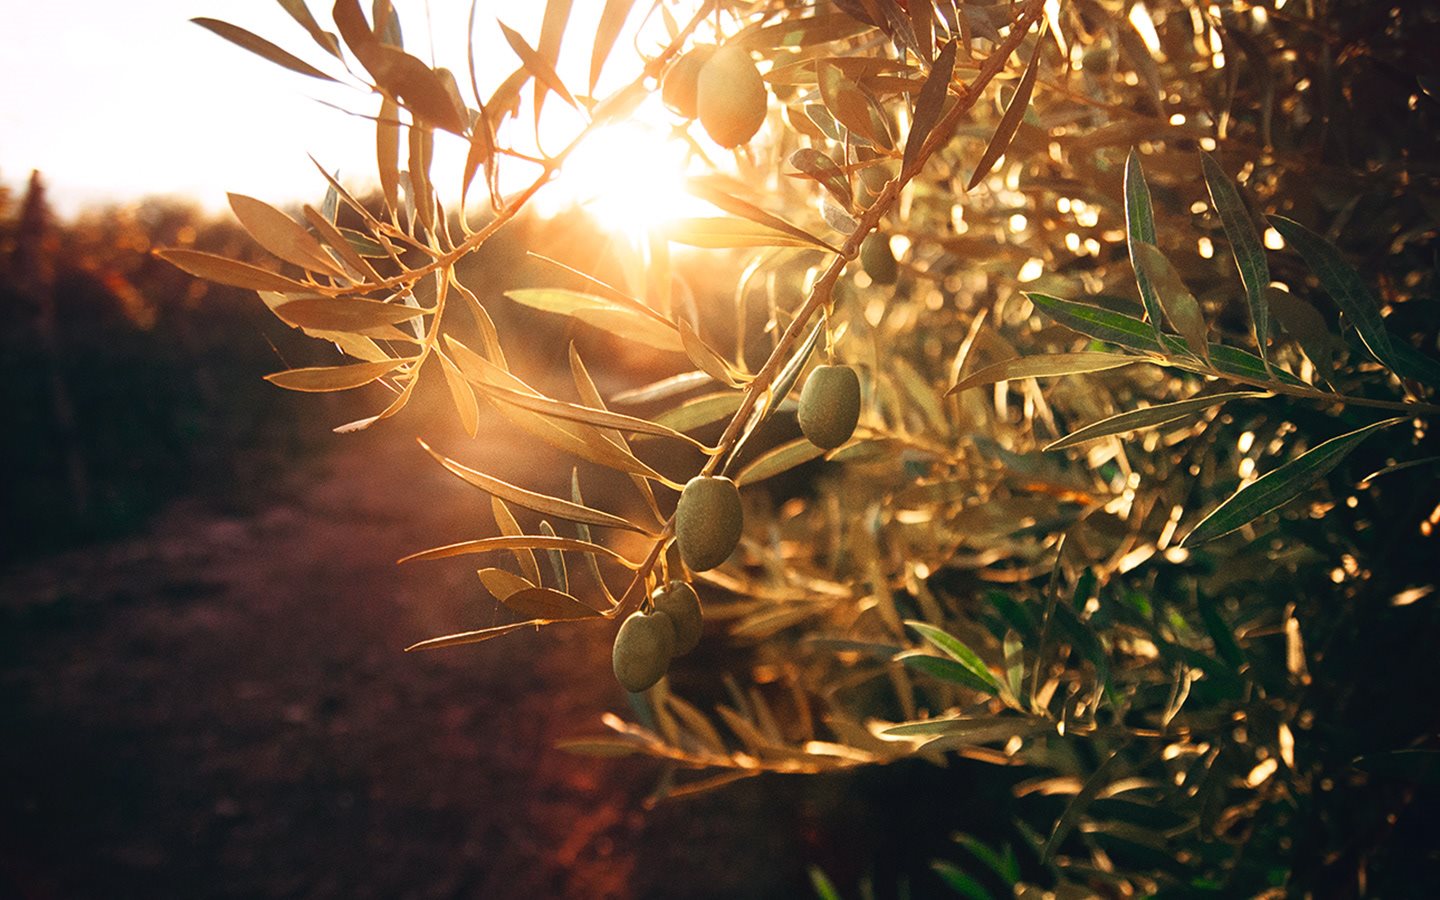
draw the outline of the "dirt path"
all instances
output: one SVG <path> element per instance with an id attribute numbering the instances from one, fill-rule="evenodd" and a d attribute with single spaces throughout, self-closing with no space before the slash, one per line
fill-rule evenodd
<path id="1" fill-rule="evenodd" d="M 608 672 L 608 641 L 602 625 L 519 634 L 478 647 L 406 656 L 400 649 L 411 640 L 490 622 L 495 614 L 466 564 L 393 565 L 403 553 L 480 533 L 490 524 L 488 501 L 427 461 L 401 427 L 337 439 L 334 452 L 252 515 L 233 517 L 193 498 L 173 505 L 142 536 L 18 566 L 0 576 L 0 893 L 42 897 L 194 896 L 455 897 L 793 896 L 804 891 L 803 791 L 794 781 L 750 781 L 713 795 L 642 811 L 659 769 L 647 761 L 577 759 L 552 748 L 558 737 L 596 731 L 600 712 L 624 709 L 624 698 Z M 524 480 L 523 461 L 496 450 L 472 460 Z"/>

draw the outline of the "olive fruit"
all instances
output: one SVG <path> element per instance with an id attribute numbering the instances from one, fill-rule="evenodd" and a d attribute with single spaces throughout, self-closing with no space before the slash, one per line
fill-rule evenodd
<path id="1" fill-rule="evenodd" d="M 674 627 L 675 639 L 674 655 L 678 656 L 689 652 L 699 643 L 702 630 L 702 613 L 697 594 L 689 583 L 681 581 L 672 581 L 653 592 L 652 601 L 655 610 L 671 619 Z"/>
<path id="2" fill-rule="evenodd" d="M 667 614 L 635 612 L 625 619 L 617 632 L 612 653 L 613 670 L 618 681 L 628 692 L 637 693 L 646 690 L 659 681 L 666 673 L 675 645 L 675 628 L 672 620 Z"/>
<path id="3" fill-rule="evenodd" d="M 828 450 L 841 446 L 850 439 L 858 421 L 861 399 L 858 375 L 851 366 L 817 366 L 806 381 L 799 400 L 798 417 L 801 430 L 809 441 L 819 447 Z"/>
<path id="4" fill-rule="evenodd" d="M 722 147 L 731 148 L 747 142 L 756 134 L 766 117 L 767 95 L 763 80 L 747 52 L 735 47 L 720 47 L 702 67 L 697 78 L 696 108 L 701 124 L 713 140 Z"/>
<path id="5" fill-rule="evenodd" d="M 898 267 L 897 262 L 891 250 L 888 237 L 874 232 L 863 240 L 859 254 L 862 268 L 874 283 L 884 285 L 894 284 L 898 276 Z"/>
<path id="6" fill-rule="evenodd" d="M 682 559 L 691 570 L 702 571 L 716 567 L 726 560 L 738 544 L 742 531 L 742 506 L 737 486 L 729 478 L 713 476 L 696 476 L 685 485 L 678 502 L 675 515 L 675 535 Z"/>
<path id="7" fill-rule="evenodd" d="M 665 74 L 661 88 L 662 101 L 671 110 L 687 119 L 695 119 L 698 80 L 700 71 L 704 65 L 714 54 L 717 48 L 713 45 L 699 45 L 680 57 Z"/>

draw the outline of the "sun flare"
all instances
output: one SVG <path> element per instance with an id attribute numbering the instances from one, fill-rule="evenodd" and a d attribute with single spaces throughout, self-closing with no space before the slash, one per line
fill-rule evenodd
<path id="1" fill-rule="evenodd" d="M 595 130 L 573 154 L 556 180 L 537 197 L 539 213 L 549 216 L 572 207 L 584 208 L 605 230 L 637 241 L 644 240 L 648 234 L 677 219 L 715 213 L 709 206 L 686 191 L 686 180 L 691 171 L 691 156 L 684 142 L 672 136 L 670 125 L 635 118 Z"/>

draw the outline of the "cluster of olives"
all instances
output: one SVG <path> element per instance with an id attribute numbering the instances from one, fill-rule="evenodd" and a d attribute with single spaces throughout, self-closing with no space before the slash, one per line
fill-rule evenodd
<path id="1" fill-rule="evenodd" d="M 748 53 L 739 47 L 702 45 L 696 47 L 677 60 L 666 74 L 661 90 L 662 101 L 678 114 L 688 119 L 699 118 L 703 127 L 713 140 L 722 147 L 731 148 L 746 143 L 756 134 L 766 117 L 767 95 L 763 80 Z"/>
<path id="2" fill-rule="evenodd" d="M 687 653 L 698 644 L 702 629 L 702 614 L 697 595 L 692 586 L 685 582 L 673 581 L 654 591 L 650 610 L 633 612 L 622 624 L 616 635 L 612 653 L 613 670 L 618 681 L 628 692 L 642 692 L 655 684 L 666 674 L 671 658 Z"/>

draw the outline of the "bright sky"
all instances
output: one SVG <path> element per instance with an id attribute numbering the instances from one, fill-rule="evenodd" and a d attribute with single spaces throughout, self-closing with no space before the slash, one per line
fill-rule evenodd
<path id="1" fill-rule="evenodd" d="M 37 167 L 46 175 L 54 204 L 64 216 L 98 203 L 169 193 L 191 197 L 213 211 L 224 208 L 226 190 L 249 194 L 276 203 L 319 199 L 326 189 L 307 153 L 360 189 L 374 180 L 373 124 L 317 102 L 322 99 L 356 111 L 375 112 L 378 98 L 284 70 L 187 21 L 198 16 L 220 19 L 246 28 L 335 75 L 341 72 L 277 3 L 254 0 L 68 0 L 46 3 L 0 0 L 5 26 L 0 33 L 0 180 L 17 186 Z M 428 61 L 433 39 L 437 62 L 451 67 L 465 84 L 465 28 L 470 0 L 398 0 L 407 49 Z M 519 63 L 494 24 L 497 16 L 536 44 L 544 4 L 538 0 L 481 0 L 476 29 L 481 88 L 487 92 Z M 562 53 L 566 81 L 584 85 L 600 0 L 578 2 Z M 612 68 L 634 63 L 627 34 L 614 49 Z M 332 32 L 329 0 L 308 0 L 315 17 Z M 424 12 L 428 6 L 435 25 L 431 36 Z M 437 147 L 437 168 L 445 163 Z"/>

